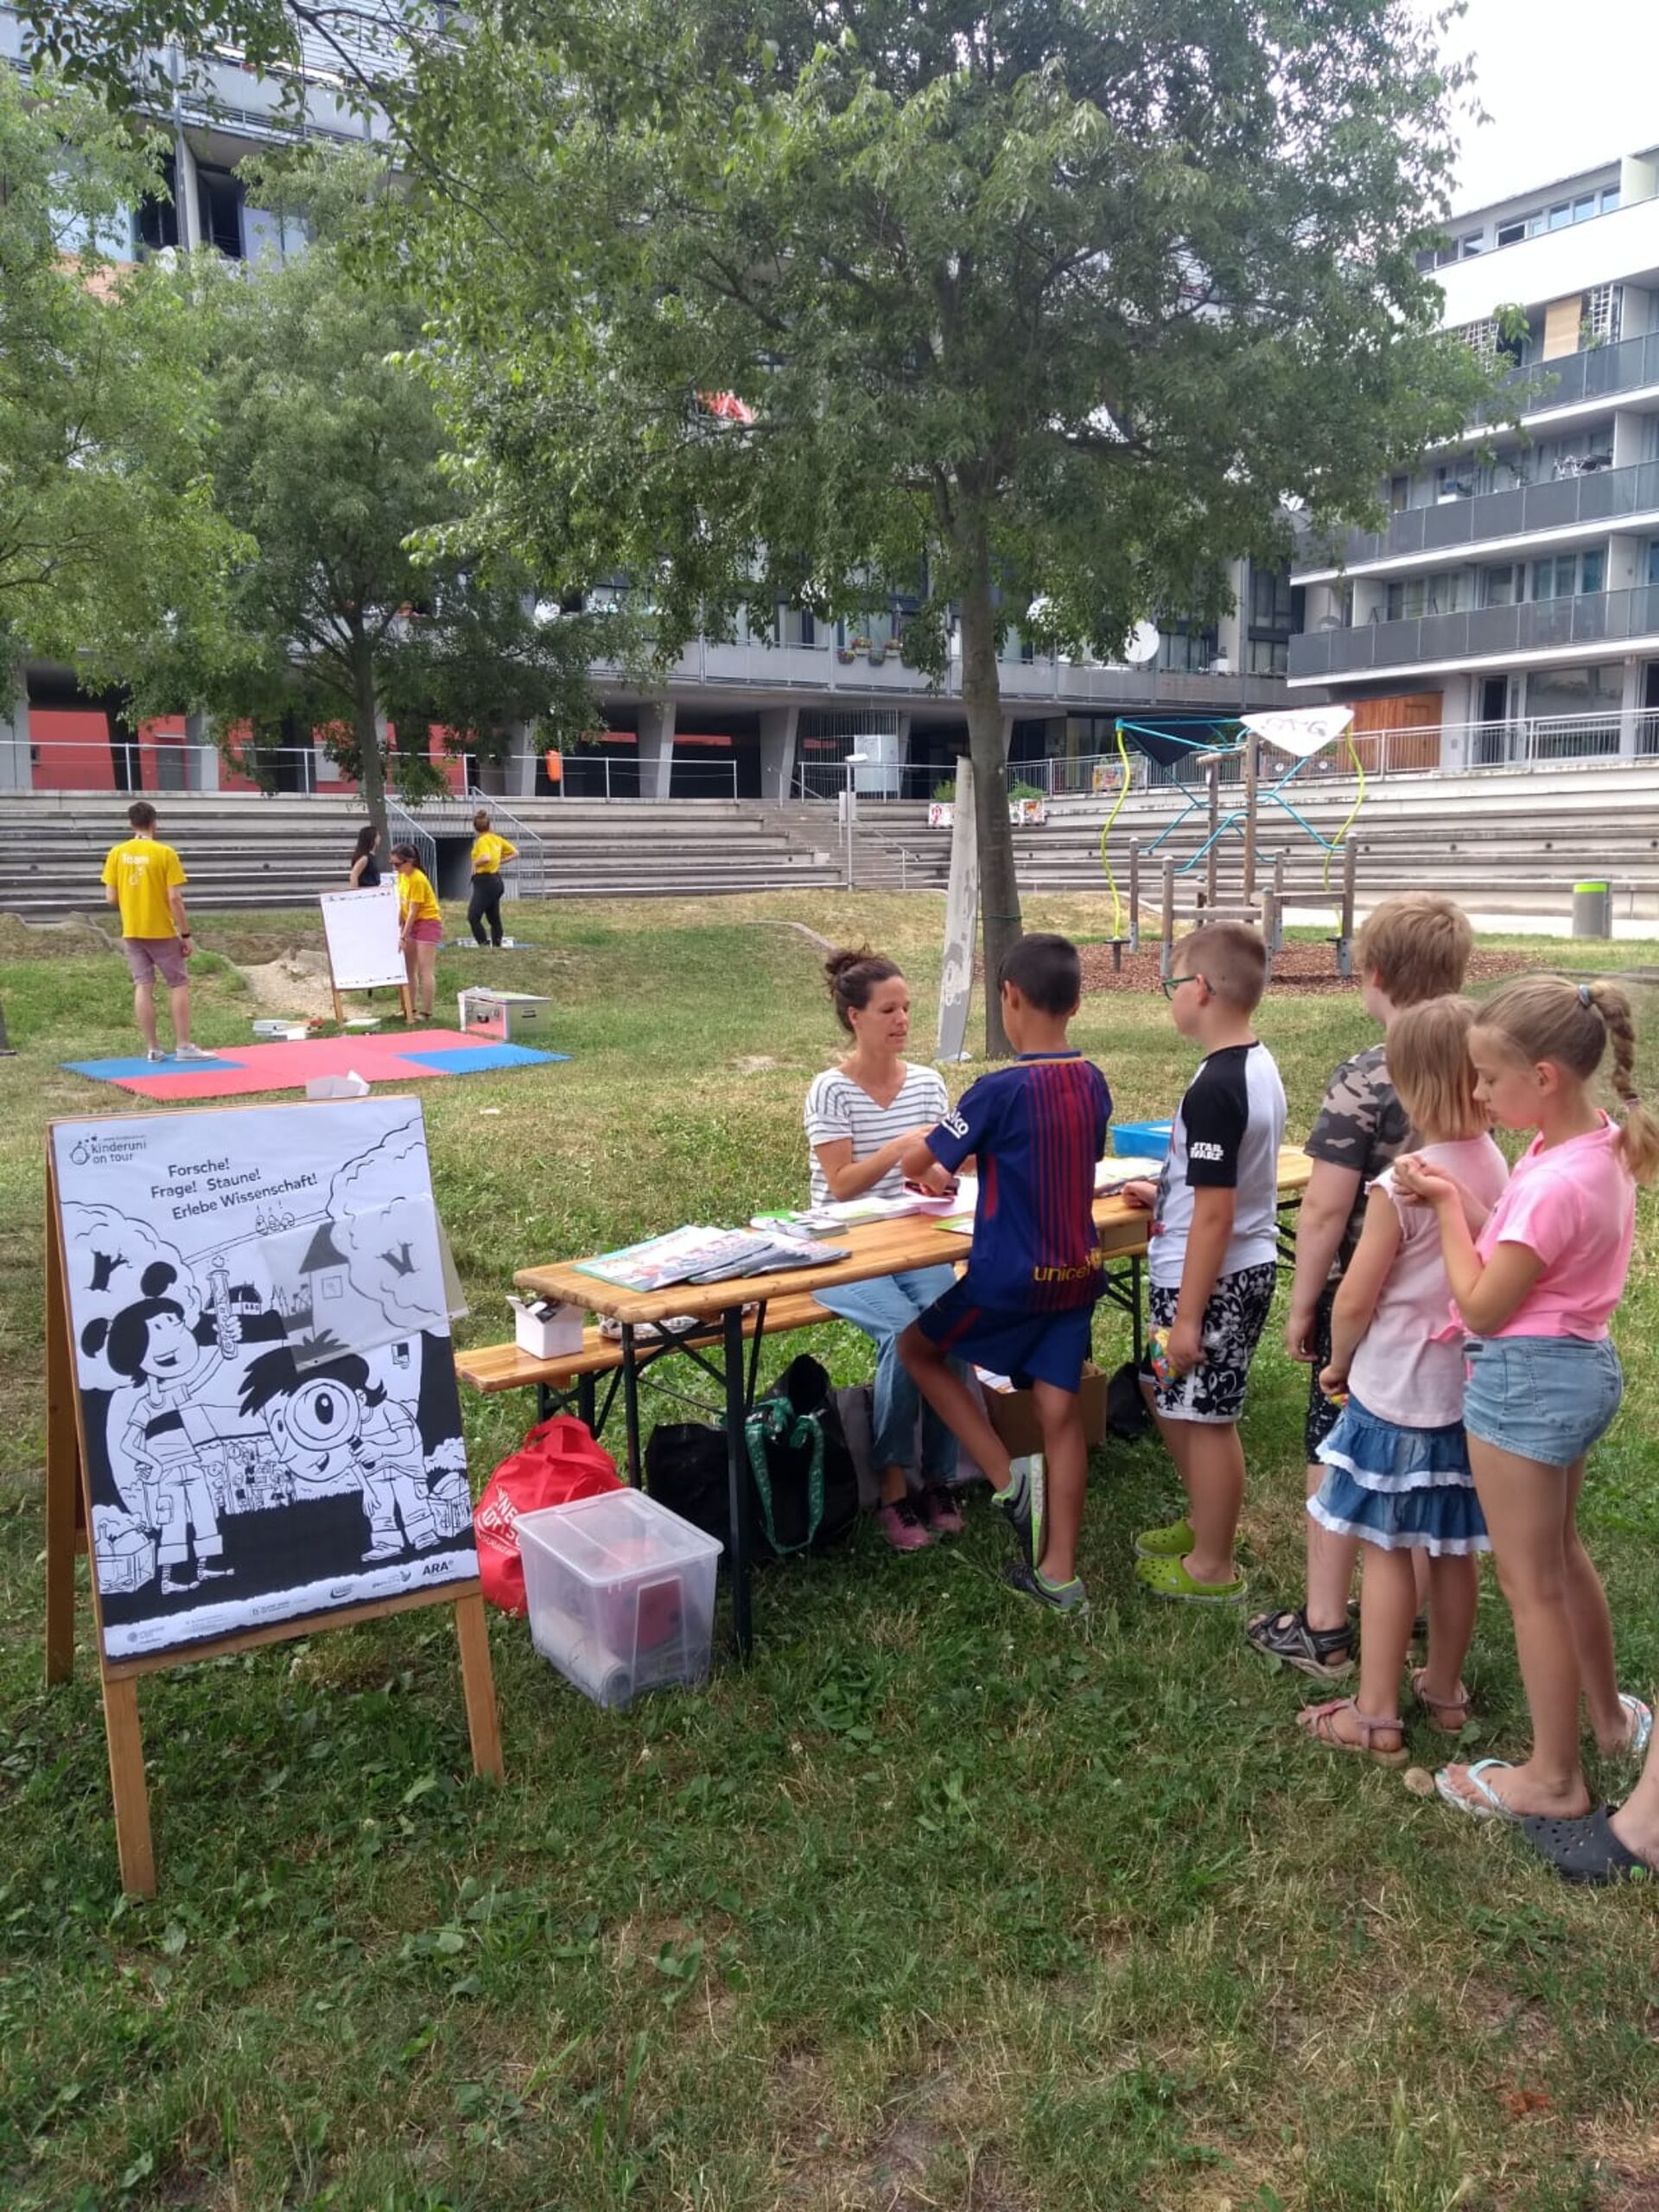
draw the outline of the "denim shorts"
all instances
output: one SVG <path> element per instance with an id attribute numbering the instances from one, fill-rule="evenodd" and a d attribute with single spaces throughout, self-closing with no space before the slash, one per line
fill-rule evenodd
<path id="1" fill-rule="evenodd" d="M 1565 1468 L 1583 1457 L 1603 1436 L 1618 1410 L 1624 1389 L 1621 1365 L 1610 1339 L 1518 1337 L 1468 1340 L 1465 1422 L 1469 1435 L 1518 1457 Z"/>

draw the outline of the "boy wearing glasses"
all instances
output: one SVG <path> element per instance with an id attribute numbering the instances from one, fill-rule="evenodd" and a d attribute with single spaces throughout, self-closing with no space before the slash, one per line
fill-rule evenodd
<path id="1" fill-rule="evenodd" d="M 1122 1195 L 1154 1213 L 1148 1264 L 1150 1323 L 1165 1338 L 1161 1370 L 1142 1382 L 1188 1498 L 1188 1513 L 1170 1526 L 1142 1532 L 1135 1540 L 1137 1576 L 1156 1596 L 1192 1603 L 1236 1603 L 1246 1590 L 1233 1554 L 1246 1475 L 1238 1429 L 1250 1363 L 1269 1311 L 1276 1274 L 1278 1159 L 1287 1116 L 1284 1090 L 1274 1058 L 1255 1036 L 1251 1020 L 1266 986 L 1266 949 L 1260 934 L 1242 924 L 1201 926 L 1177 944 L 1166 990 L 1177 1030 L 1202 1047 L 1205 1055 L 1180 1103 L 1159 1184 L 1130 1184 Z"/>

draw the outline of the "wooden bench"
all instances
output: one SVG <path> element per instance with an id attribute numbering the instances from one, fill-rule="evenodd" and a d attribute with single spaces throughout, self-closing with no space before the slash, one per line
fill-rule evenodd
<path id="1" fill-rule="evenodd" d="M 678 1353 L 694 1358 L 712 1375 L 714 1370 L 699 1355 L 701 1346 L 715 1344 L 721 1335 L 717 1316 L 675 1336 L 638 1341 L 632 1370 L 624 1374 L 624 1343 L 592 1325 L 584 1329 L 582 1351 L 542 1358 L 510 1342 L 457 1351 L 454 1364 L 460 1378 L 484 1395 L 529 1388 L 537 1389 L 540 1419 L 575 1402 L 579 1414 L 596 1436 L 602 1432 L 618 1389 L 660 1357 Z M 752 1402 L 761 1338 L 837 1319 L 809 1294 L 794 1293 L 760 1305 L 742 1317 L 743 1336 L 753 1344 L 747 1395 Z M 598 1400 L 598 1382 L 611 1377 L 601 1407 Z"/>

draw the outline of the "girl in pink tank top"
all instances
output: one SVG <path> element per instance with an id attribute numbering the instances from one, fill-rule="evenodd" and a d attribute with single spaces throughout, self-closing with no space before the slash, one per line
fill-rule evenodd
<path id="1" fill-rule="evenodd" d="M 1428 1556 L 1428 1663 L 1409 1677 L 1413 1699 L 1439 1728 L 1460 1730 L 1469 1710 L 1460 1670 L 1472 1633 L 1478 1595 L 1477 1553 L 1491 1548 L 1472 1478 L 1463 1422 L 1463 1360 L 1459 1345 L 1444 1342 L 1449 1291 L 1438 1226 L 1431 1211 L 1401 1192 L 1390 1167 L 1371 1185 L 1360 1241 L 1334 1300 L 1331 1361 L 1319 1379 L 1327 1395 L 1348 1395 L 1342 1415 L 1319 1450 L 1326 1477 L 1307 1510 L 1323 1526 L 1363 1544 L 1358 1695 L 1306 1707 L 1298 1720 L 1313 1741 L 1395 1765 L 1406 1761 L 1399 1693 L 1417 1607 L 1413 1550 Z M 1498 1199 L 1508 1173 L 1478 1102 L 1467 1044 L 1474 1011 L 1464 1000 L 1443 996 L 1401 1013 L 1389 1033 L 1389 1075 L 1424 1147 L 1416 1157 L 1434 1163 L 1490 1206 Z"/>
<path id="2" fill-rule="evenodd" d="M 1629 999 L 1616 984 L 1539 976 L 1508 985 L 1478 1008 L 1469 1043 L 1479 1098 L 1500 1125 L 1537 1132 L 1497 1205 L 1485 1208 L 1437 1162 L 1398 1160 L 1395 1179 L 1434 1210 L 1445 1256 L 1457 1332 L 1467 1338 L 1465 1416 L 1475 1483 L 1510 1609 L 1534 1732 L 1532 1752 L 1520 1764 L 1490 1758 L 1441 1769 L 1435 1785 L 1447 1804 L 1477 1818 L 1554 1827 L 1589 1812 L 1580 1737 L 1581 1700 L 1604 1758 L 1640 1754 L 1652 1736 L 1652 1712 L 1639 1697 L 1618 1690 L 1606 1596 L 1575 1526 L 1587 1454 L 1615 1416 L 1623 1378 L 1607 1326 L 1623 1292 L 1634 1230 L 1635 1185 L 1659 1173 L 1659 1123 L 1639 1103 L 1633 1080 L 1635 1043 Z M 1592 1086 L 1611 1042 L 1622 1127 L 1598 1108 Z"/>

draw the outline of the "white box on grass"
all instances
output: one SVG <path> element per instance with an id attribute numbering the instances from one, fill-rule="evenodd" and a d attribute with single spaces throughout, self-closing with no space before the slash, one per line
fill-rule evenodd
<path id="1" fill-rule="evenodd" d="M 624 1707 L 642 1690 L 670 1684 L 701 1682 L 709 1674 L 719 1542 L 640 1492 L 624 1489 L 522 1516 L 514 1523 L 524 1572 L 529 1618 L 534 1647 L 571 1683 L 602 1707 Z"/>
<path id="2" fill-rule="evenodd" d="M 469 1035 L 490 1037 L 504 1042 L 529 1039 L 533 1044 L 550 1032 L 551 1021 L 551 1001 L 536 995 L 472 987 L 458 994 L 461 1027 Z"/>
<path id="3" fill-rule="evenodd" d="M 515 1313 L 515 1339 L 518 1347 L 535 1357 L 548 1358 L 580 1352 L 583 1348 L 585 1317 L 582 1308 L 543 1300 L 525 1300 L 509 1294 L 509 1301 Z"/>

